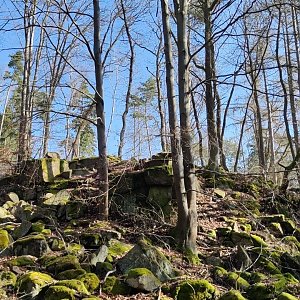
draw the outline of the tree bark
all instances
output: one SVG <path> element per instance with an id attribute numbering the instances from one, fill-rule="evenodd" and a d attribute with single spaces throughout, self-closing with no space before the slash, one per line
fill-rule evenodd
<path id="1" fill-rule="evenodd" d="M 181 132 L 181 144 L 183 156 L 184 176 L 185 189 L 187 194 L 188 212 L 187 228 L 185 244 L 185 250 L 193 255 L 197 255 L 197 247 L 196 243 L 198 223 L 197 217 L 196 194 L 196 182 L 195 169 L 192 151 L 192 130 L 190 122 L 190 109 L 191 103 L 190 99 L 189 70 L 188 62 L 189 62 L 187 38 L 187 24 L 188 4 L 188 0 L 179 0 L 178 2 L 175 0 L 175 6 L 179 9 L 176 13 L 177 19 L 177 36 L 178 58 L 178 81 L 179 103 L 180 126 Z"/>
<path id="2" fill-rule="evenodd" d="M 94 16 L 94 54 L 95 74 L 96 86 L 95 99 L 96 105 L 97 127 L 97 136 L 99 160 L 98 176 L 99 178 L 99 217 L 104 220 L 108 219 L 109 212 L 108 197 L 108 191 L 109 187 L 108 178 L 108 171 L 107 150 L 106 143 L 105 120 L 104 104 L 103 93 L 103 68 L 101 56 L 100 26 L 100 7 L 99 0 L 93 0 Z"/>
<path id="3" fill-rule="evenodd" d="M 208 0 L 204 0 L 203 3 L 203 13 L 205 28 L 205 98 L 207 117 L 208 144 L 209 152 L 209 158 L 208 165 L 210 169 L 214 170 L 218 169 L 219 165 L 219 147 L 216 127 L 215 108 L 216 105 L 215 100 L 213 93 L 213 87 L 212 83 L 213 77 L 213 47 L 212 34 L 211 13 L 209 5 Z"/>
<path id="4" fill-rule="evenodd" d="M 134 64 L 135 59 L 134 44 L 131 35 L 130 31 L 130 27 L 127 20 L 126 10 L 124 6 L 123 0 L 121 0 L 121 5 L 124 24 L 130 50 L 130 55 L 129 74 L 127 88 L 125 103 L 125 107 L 124 111 L 122 115 L 122 127 L 120 133 L 120 138 L 118 150 L 118 155 L 121 159 L 122 158 L 124 145 L 125 143 L 125 135 L 127 123 L 126 121 L 129 110 L 131 94 L 132 84 L 133 80 Z"/>
<path id="5" fill-rule="evenodd" d="M 177 118 L 176 101 L 174 82 L 175 82 L 174 75 L 174 70 L 172 48 L 171 35 L 170 20 L 169 22 L 170 15 L 167 0 L 161 0 L 162 18 L 164 41 L 164 49 L 166 65 L 166 75 L 167 95 L 168 101 L 169 123 L 171 139 L 172 164 L 174 179 L 174 185 L 178 209 L 177 228 L 178 241 L 180 246 L 184 248 L 187 228 L 188 210 L 187 198 L 185 189 L 184 178 L 184 172 L 182 152 L 181 146 L 180 129 Z"/>

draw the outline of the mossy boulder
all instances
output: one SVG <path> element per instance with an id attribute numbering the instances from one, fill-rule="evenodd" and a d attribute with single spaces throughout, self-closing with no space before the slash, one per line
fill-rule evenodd
<path id="1" fill-rule="evenodd" d="M 168 280 L 176 275 L 176 273 L 172 265 L 168 259 L 163 255 L 164 254 L 144 239 L 141 239 L 127 254 L 118 261 L 117 265 L 122 273 L 127 274 L 131 269 L 136 268 L 145 268 L 150 270 L 159 280 L 163 282 Z"/>
<path id="2" fill-rule="evenodd" d="M 220 300 L 246 300 L 245 296 L 244 298 L 243 295 L 239 292 L 241 291 L 236 290 L 232 290 L 222 295 L 219 299 Z"/>
<path id="3" fill-rule="evenodd" d="M 3 207 L 0 207 L 0 219 L 1 223 L 13 221 L 15 220 L 15 217 L 7 210 L 9 207 L 4 205 Z M 15 205 L 14 203 L 13 206 Z"/>
<path id="4" fill-rule="evenodd" d="M 156 166 L 158 167 L 153 167 L 145 169 L 144 174 L 145 181 L 148 186 L 172 186 L 173 181 L 172 170 L 172 166 Z"/>
<path id="5" fill-rule="evenodd" d="M 74 201 L 74 200 L 67 203 L 66 208 L 66 220 L 69 220 L 78 219 L 84 216 L 87 212 L 87 205 L 82 201 Z"/>
<path id="6" fill-rule="evenodd" d="M 72 279 L 68 280 L 64 280 L 58 281 L 55 285 L 68 287 L 69 288 L 75 291 L 80 294 L 85 295 L 90 295 L 89 291 L 87 289 L 82 281 L 75 279 Z"/>
<path id="7" fill-rule="evenodd" d="M 97 275 L 98 276 L 102 279 L 104 279 L 107 273 L 113 270 L 113 265 L 111 263 L 107 262 L 99 262 L 96 264 L 96 268 L 95 272 Z"/>
<path id="8" fill-rule="evenodd" d="M 81 281 L 85 286 L 90 293 L 93 293 L 97 288 L 98 290 L 99 284 L 100 286 L 100 281 L 97 275 L 93 273 L 86 273 L 77 277 L 77 279 Z"/>
<path id="9" fill-rule="evenodd" d="M 56 277 L 56 278 L 60 280 L 64 280 L 75 279 L 80 276 L 86 273 L 86 271 L 82 269 L 70 269 L 65 271 L 58 273 Z"/>
<path id="10" fill-rule="evenodd" d="M 67 190 L 59 190 L 58 192 L 54 194 L 50 193 L 46 194 L 50 196 L 46 196 L 43 198 L 43 202 L 42 205 L 46 207 L 50 207 L 54 209 L 58 209 L 61 206 L 65 206 L 70 200 L 71 195 L 69 191 Z"/>
<path id="11" fill-rule="evenodd" d="M 263 248 L 268 247 L 268 244 L 259 236 L 252 234 L 250 236 L 254 246 L 256 247 L 260 247 Z"/>
<path id="12" fill-rule="evenodd" d="M 40 160 L 41 165 L 40 170 L 41 176 L 43 181 L 47 183 L 55 182 L 54 181 L 55 177 L 59 175 L 61 172 L 60 159 L 58 158 L 44 158 Z"/>
<path id="13" fill-rule="evenodd" d="M 108 253 L 108 247 L 105 245 L 101 245 L 97 250 L 89 255 L 89 262 L 92 266 L 96 266 L 98 264 L 96 263 L 101 263 L 105 261 L 107 259 Z"/>
<path id="14" fill-rule="evenodd" d="M 298 300 L 298 298 L 288 293 L 284 292 L 280 294 L 277 298 L 277 300 Z"/>
<path id="15" fill-rule="evenodd" d="M 151 271 L 145 268 L 134 268 L 136 269 L 132 269 L 127 273 L 126 283 L 133 288 L 138 290 L 147 292 L 151 292 L 156 289 L 161 285 L 161 283 L 158 278 L 155 277 Z"/>
<path id="16" fill-rule="evenodd" d="M 19 256 L 11 259 L 11 260 L 8 261 L 8 265 L 11 266 L 28 267 L 32 267 L 36 265 L 36 262 L 37 258 L 33 256 L 29 255 L 22 255 L 24 256 Z"/>
<path id="17" fill-rule="evenodd" d="M 65 250 L 66 246 L 66 243 L 64 241 L 57 237 L 50 237 L 48 240 L 48 244 L 51 250 L 54 251 L 60 251 Z"/>
<path id="18" fill-rule="evenodd" d="M 187 280 L 178 285 L 178 286 L 175 291 L 174 296 L 177 300 L 203 300 L 216 299 L 218 294 L 218 292 L 216 288 L 210 283 L 206 280 L 200 279 L 202 280 Z"/>
<path id="19" fill-rule="evenodd" d="M 24 220 L 13 232 L 12 235 L 14 239 L 18 239 L 23 237 L 27 234 L 28 234 L 32 227 L 32 223 L 28 221 Z"/>
<path id="20" fill-rule="evenodd" d="M 280 258 L 282 266 L 282 270 L 285 272 L 289 272 L 293 275 L 298 279 L 300 280 L 300 254 L 294 255 L 289 254 L 289 253 L 286 252 L 282 254 Z"/>
<path id="21" fill-rule="evenodd" d="M 0 231 L 0 251 L 6 248 L 10 245 L 10 242 L 11 240 L 7 231 L 2 229 Z"/>
<path id="22" fill-rule="evenodd" d="M 10 201 L 14 203 L 18 203 L 20 201 L 19 197 L 16 193 L 12 192 L 7 193 L 4 197 L 5 202 L 6 201 Z"/>
<path id="23" fill-rule="evenodd" d="M 133 247 L 133 246 L 120 241 L 115 239 L 113 239 L 109 241 L 109 243 L 107 259 L 109 262 L 113 262 L 116 259 L 120 258 L 130 251 Z"/>
<path id="24" fill-rule="evenodd" d="M 27 299 L 31 299 L 35 296 L 38 295 L 42 288 L 47 285 L 51 284 L 55 281 L 54 280 L 50 275 L 44 273 L 29 271 L 31 272 L 25 273 L 26 274 L 20 276 L 17 280 L 16 286 L 20 294 L 25 294 L 27 295 Z"/>
<path id="25" fill-rule="evenodd" d="M 42 256 L 50 250 L 47 243 L 45 238 L 44 235 L 40 234 L 32 234 L 19 239 L 14 243 L 13 247 L 13 251 L 16 256 L 27 255 L 35 256 L 36 257 L 40 257 Z"/>
<path id="26" fill-rule="evenodd" d="M 79 236 L 80 242 L 86 249 L 96 249 L 100 246 L 104 244 L 104 242 L 101 235 L 99 233 L 93 232 L 88 232 L 81 234 L 80 237 Z"/>
<path id="27" fill-rule="evenodd" d="M 66 248 L 67 253 L 71 255 L 77 255 L 75 256 L 80 257 L 84 254 L 85 250 L 84 246 L 76 243 L 71 243 L 67 245 Z"/>
<path id="28" fill-rule="evenodd" d="M 45 228 L 45 224 L 43 222 L 39 221 L 38 222 L 32 223 L 32 227 L 31 228 L 32 232 L 36 232 L 41 233 Z"/>
<path id="29" fill-rule="evenodd" d="M 3 287 L 7 286 L 14 287 L 16 283 L 17 279 L 17 277 L 13 272 L 9 271 L 2 271 L 0 274 L 0 288 Z"/>
<path id="30" fill-rule="evenodd" d="M 49 215 L 51 215 L 50 211 L 44 208 L 34 205 L 29 204 L 29 203 L 22 200 L 14 207 L 12 213 L 17 220 L 22 222 L 23 221 L 27 221 L 34 222 L 32 221 L 47 219 L 48 222 Z"/>
<path id="31" fill-rule="evenodd" d="M 249 300 L 256 300 L 260 299 L 261 300 L 265 300 L 274 299 L 274 288 L 263 283 L 256 283 L 258 284 L 251 285 L 247 291 L 247 298 L 249 298 Z"/>
<path id="32" fill-rule="evenodd" d="M 108 276 L 105 281 L 102 288 L 103 292 L 114 295 L 125 295 L 130 294 L 131 290 L 131 288 L 126 284 L 118 279 L 117 277 L 113 276 Z"/>
<path id="33" fill-rule="evenodd" d="M 158 214 L 162 215 L 161 217 L 166 220 L 170 220 L 173 209 L 171 201 L 172 199 L 172 186 L 151 186 L 149 190 L 147 201 L 149 202 L 151 206 L 155 207 L 157 210 Z"/>
<path id="34" fill-rule="evenodd" d="M 56 275 L 64 271 L 72 269 L 81 269 L 81 267 L 77 257 L 72 255 L 68 255 L 64 256 L 51 259 L 47 262 L 45 264 L 46 270 L 51 273 Z"/>
<path id="35" fill-rule="evenodd" d="M 245 290 L 251 285 L 245 279 L 238 274 L 234 272 L 229 272 L 225 277 L 226 282 L 232 286 L 234 288 L 241 290 Z"/>
<path id="36" fill-rule="evenodd" d="M 57 285 L 53 286 L 50 286 L 46 292 L 45 295 L 44 300 L 75 300 L 75 294 L 76 294 L 75 290 L 69 288 L 65 286 L 62 286 Z"/>

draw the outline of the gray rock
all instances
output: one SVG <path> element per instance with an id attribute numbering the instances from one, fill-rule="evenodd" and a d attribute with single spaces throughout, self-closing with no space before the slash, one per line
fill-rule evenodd
<path id="1" fill-rule="evenodd" d="M 136 269 L 131 269 L 128 274 L 126 281 L 127 284 L 132 287 L 141 291 L 150 292 L 151 292 L 158 288 L 161 284 L 161 282 L 154 275 L 151 271 L 145 268 L 134 268 Z"/>
<path id="2" fill-rule="evenodd" d="M 12 235 L 14 239 L 18 239 L 25 236 L 30 230 L 32 226 L 32 223 L 28 221 L 25 220 L 13 231 Z"/>
<path id="3" fill-rule="evenodd" d="M 61 173 L 60 168 L 60 159 L 58 158 L 43 158 L 45 159 L 41 159 L 41 166 L 40 171 L 42 176 L 41 176 L 43 181 L 46 182 L 50 183 L 54 182 L 55 177 L 59 175 Z"/>
<path id="4" fill-rule="evenodd" d="M 14 255 L 18 256 L 25 255 L 31 255 L 36 257 L 40 257 L 42 256 L 50 250 L 43 234 L 37 234 L 35 235 L 30 235 L 19 239 L 14 243 L 13 248 Z"/>
<path id="5" fill-rule="evenodd" d="M 5 198 L 6 201 L 11 201 L 15 203 L 18 203 L 20 201 L 19 197 L 16 193 L 12 192 L 11 192 L 7 194 L 6 194 L 4 198 Z"/>
<path id="6" fill-rule="evenodd" d="M 108 253 L 108 247 L 106 245 L 102 245 L 96 252 L 91 254 L 90 259 L 90 264 L 94 266 L 98 265 L 96 264 L 104 262 L 107 257 Z"/>
<path id="7" fill-rule="evenodd" d="M 44 197 L 45 200 L 43 202 L 44 205 L 56 206 L 61 205 L 66 205 L 70 200 L 71 195 L 70 194 L 67 190 L 61 190 L 56 194 L 47 193 Z"/>
<path id="8" fill-rule="evenodd" d="M 172 265 L 168 259 L 158 250 L 153 246 L 143 239 L 142 239 L 122 258 L 118 261 L 117 265 L 121 272 L 125 274 L 129 272 L 132 268 L 146 268 L 150 270 L 158 279 L 164 282 L 175 276 L 175 271 Z"/>

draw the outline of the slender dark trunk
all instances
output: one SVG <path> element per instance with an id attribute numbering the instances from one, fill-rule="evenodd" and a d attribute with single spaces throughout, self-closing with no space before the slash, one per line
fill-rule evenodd
<path id="1" fill-rule="evenodd" d="M 179 103 L 181 138 L 181 144 L 183 156 L 184 175 L 188 206 L 188 215 L 185 248 L 188 253 L 195 255 L 197 254 L 197 250 L 196 243 L 198 223 L 197 217 L 196 194 L 196 183 L 195 168 L 192 151 L 192 130 L 190 122 L 190 107 L 191 103 L 190 99 L 189 70 L 188 61 L 189 63 L 187 36 L 187 24 L 188 4 L 188 0 L 179 0 L 179 3 L 175 0 L 174 1 L 178 9 L 177 14 L 177 36 L 178 58 L 178 77 Z"/>
<path id="2" fill-rule="evenodd" d="M 99 214 L 100 219 L 108 219 L 109 212 L 108 197 L 108 191 L 109 187 L 108 180 L 108 169 L 107 152 L 106 143 L 105 120 L 104 104 L 103 93 L 103 69 L 101 55 L 100 28 L 100 7 L 99 0 L 93 0 L 94 16 L 94 56 L 95 72 L 96 86 L 95 99 L 96 105 L 97 127 L 97 140 L 98 144 L 99 164 L 98 170 L 99 184 Z"/>
<path id="3" fill-rule="evenodd" d="M 203 9 L 205 28 L 205 98 L 207 117 L 208 142 L 209 154 L 209 158 L 208 165 L 210 169 L 214 170 L 218 169 L 219 165 L 219 146 L 218 142 L 216 126 L 215 109 L 216 105 L 215 100 L 213 93 L 213 87 L 212 83 L 213 77 L 213 53 L 212 49 L 213 49 L 212 33 L 211 14 L 210 8 L 207 1 L 203 1 Z"/>
<path id="4" fill-rule="evenodd" d="M 176 103 L 176 99 L 174 85 L 175 80 L 174 77 L 174 71 L 171 36 L 171 30 L 169 18 L 170 15 L 168 7 L 168 0 L 161 0 L 162 16 L 164 43 L 164 49 L 166 65 L 166 74 L 167 96 L 168 100 L 169 122 L 171 137 L 172 164 L 174 179 L 174 185 L 178 208 L 177 231 L 180 246 L 184 248 L 185 242 L 185 238 L 187 229 L 188 209 L 187 199 L 184 182 L 184 172 L 182 152 L 181 148 L 180 129 L 177 118 Z"/>
<path id="5" fill-rule="evenodd" d="M 122 158 L 124 145 L 125 143 L 125 135 L 127 123 L 126 121 L 129 110 L 131 93 L 133 79 L 134 65 L 135 58 L 134 47 L 133 41 L 131 36 L 130 29 L 129 25 L 127 21 L 126 11 L 124 5 L 123 0 L 121 0 L 121 4 L 123 17 L 125 26 L 125 29 L 129 45 L 130 51 L 130 55 L 129 74 L 127 88 L 125 103 L 125 107 L 124 111 L 122 115 L 122 126 L 120 134 L 120 140 L 118 150 L 118 155 L 121 159 Z"/>

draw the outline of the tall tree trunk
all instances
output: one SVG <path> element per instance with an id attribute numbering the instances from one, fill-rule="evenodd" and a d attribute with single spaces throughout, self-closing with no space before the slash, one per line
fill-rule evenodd
<path id="1" fill-rule="evenodd" d="M 275 142 L 274 138 L 273 121 L 273 117 L 272 108 L 269 97 L 269 94 L 267 82 L 267 78 L 266 73 L 264 65 L 262 69 L 263 73 L 263 78 L 265 89 L 266 101 L 267 105 L 268 125 L 268 131 L 269 135 L 268 139 L 269 143 L 269 154 L 270 158 L 268 170 L 271 174 L 273 182 L 277 185 L 277 178 L 275 162 Z"/>
<path id="2" fill-rule="evenodd" d="M 184 247 L 186 237 L 188 213 L 188 206 L 184 180 L 184 172 L 182 152 L 181 146 L 180 129 L 177 118 L 176 100 L 174 82 L 175 82 L 174 75 L 174 70 L 172 49 L 171 34 L 172 33 L 169 20 L 170 16 L 168 5 L 168 0 L 161 0 L 162 18 L 164 41 L 164 49 L 166 65 L 166 80 L 168 104 L 169 120 L 169 124 L 171 136 L 172 165 L 174 178 L 174 185 L 178 209 L 177 228 L 177 232 L 180 246 Z"/>
<path id="3" fill-rule="evenodd" d="M 209 152 L 209 158 L 208 165 L 210 169 L 214 170 L 218 169 L 219 165 L 219 147 L 216 127 L 215 108 L 216 105 L 215 100 L 213 93 L 213 87 L 212 83 L 213 77 L 213 48 L 212 33 L 211 14 L 211 10 L 209 6 L 208 0 L 204 0 L 203 3 L 203 13 L 205 28 L 205 98 L 207 117 L 208 144 Z"/>
<path id="4" fill-rule="evenodd" d="M 26 0 L 24 4 L 24 14 L 23 18 L 25 35 L 24 60 L 23 78 L 21 96 L 20 126 L 19 131 L 19 140 L 18 161 L 20 162 L 29 158 L 30 152 L 31 143 L 30 136 L 30 132 L 32 120 L 30 117 L 32 115 L 31 111 L 33 98 L 30 92 L 30 85 L 32 66 L 33 46 L 35 27 L 34 20 L 34 16 L 36 8 L 36 0 L 31 3 L 27 0 Z"/>
<path id="5" fill-rule="evenodd" d="M 104 104 L 103 93 L 103 69 L 101 55 L 100 28 L 100 7 L 99 0 L 93 0 L 94 16 L 94 56 L 95 72 L 96 86 L 95 99 L 96 105 L 97 127 L 97 140 L 98 144 L 99 164 L 98 172 L 99 180 L 99 214 L 100 219 L 108 219 L 109 212 L 108 197 L 108 191 L 109 187 L 108 178 L 108 172 L 107 149 L 106 143 L 105 120 Z"/>
<path id="6" fill-rule="evenodd" d="M 280 60 L 280 53 L 279 55 L 280 47 L 280 37 L 282 18 L 282 12 L 280 8 L 278 10 L 278 23 L 277 28 L 276 45 L 276 49 L 275 51 L 278 70 L 280 83 L 282 87 L 284 100 L 284 112 L 283 110 L 284 116 L 284 120 L 288 142 L 293 159 L 294 159 L 296 155 L 290 131 L 290 126 L 288 118 L 288 98 L 287 91 L 284 80 L 283 76 L 283 72 Z"/>
<path id="7" fill-rule="evenodd" d="M 125 1 L 121 0 L 121 5 L 124 24 L 130 50 L 130 55 L 129 74 L 127 88 L 125 103 L 125 107 L 124 111 L 122 115 L 122 126 L 120 134 L 120 138 L 118 150 L 118 155 L 121 159 L 122 158 L 124 145 L 125 143 L 125 135 L 127 123 L 126 122 L 130 104 L 131 92 L 133 79 L 134 65 L 135 57 L 134 48 L 134 44 L 131 35 L 130 31 L 130 27 L 127 20 L 126 10 L 124 6 L 124 2 Z"/>
<path id="8" fill-rule="evenodd" d="M 191 95 L 191 99 L 193 110 L 194 117 L 196 125 L 197 132 L 199 141 L 198 142 L 198 150 L 200 162 L 200 166 L 202 167 L 204 166 L 203 153 L 203 138 L 201 130 L 200 119 L 199 121 L 198 113 L 195 100 L 194 94 L 192 91 Z"/>
<path id="9" fill-rule="evenodd" d="M 178 58 L 178 78 L 179 106 L 181 137 L 181 144 L 183 156 L 185 187 L 187 195 L 188 209 L 187 231 L 186 234 L 185 248 L 187 252 L 193 255 L 197 255 L 197 250 L 196 243 L 198 223 L 197 217 L 196 194 L 196 182 L 195 169 L 192 151 L 192 130 L 190 122 L 190 107 L 191 103 L 190 99 L 189 62 L 187 36 L 187 24 L 188 4 L 188 0 L 179 0 L 178 2 L 174 0 L 175 4 L 177 20 L 177 36 Z"/>

